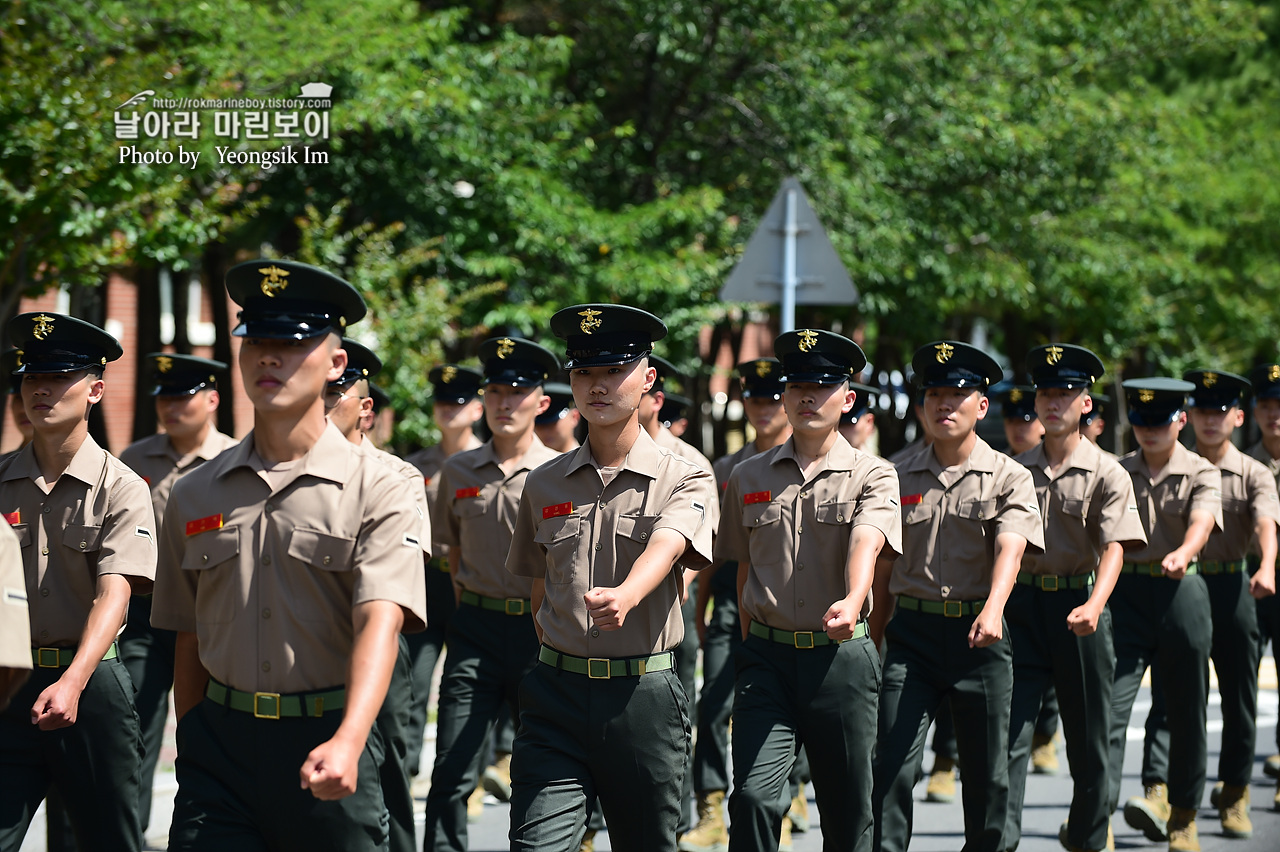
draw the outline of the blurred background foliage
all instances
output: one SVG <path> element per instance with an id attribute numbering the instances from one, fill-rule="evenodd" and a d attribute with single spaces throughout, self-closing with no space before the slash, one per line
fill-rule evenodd
<path id="1" fill-rule="evenodd" d="M 1280 25 L 1276 2 L 1241 0 L 1040 0 L 848 0 L 537 0 L 400 0 L 41 2 L 8 1 L 0 13 L 0 308 L 10 316 L 20 295 L 60 283 L 95 284 L 111 269 L 192 268 L 213 275 L 240 258 L 271 253 L 337 268 L 362 289 L 374 309 L 360 335 L 386 356 L 402 445 L 430 439 L 424 372 L 440 359 L 465 360 L 492 333 L 518 333 L 550 343 L 546 320 L 558 307 L 580 301 L 626 301 L 662 315 L 673 331 L 664 351 L 689 372 L 700 368 L 699 329 L 731 334 L 746 314 L 715 295 L 784 176 L 800 177 L 862 295 L 856 307 L 802 308 L 796 321 L 857 333 L 878 369 L 899 369 L 922 341 L 980 333 L 1017 365 L 1026 349 L 1053 338 L 1088 345 L 1103 355 L 1114 377 L 1170 373 L 1202 363 L 1236 371 L 1277 354 L 1277 297 L 1280 293 Z M 112 112 L 144 88 L 162 97 L 288 97 L 313 80 L 334 86 L 328 166 L 220 166 L 212 132 L 180 143 L 202 151 L 198 167 L 120 165 Z"/>

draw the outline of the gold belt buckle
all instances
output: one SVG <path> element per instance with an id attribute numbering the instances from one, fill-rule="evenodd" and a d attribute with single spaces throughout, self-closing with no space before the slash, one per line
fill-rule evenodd
<path id="1" fill-rule="evenodd" d="M 943 601 L 943 617 L 958 618 L 963 615 L 963 604 L 959 601 Z M 951 610 L 954 605 L 954 612 Z"/>
<path id="2" fill-rule="evenodd" d="M 505 614 L 510 615 L 521 615 L 525 614 L 525 601 L 522 599 L 513 599 L 509 598 L 505 600 Z"/>
<path id="3" fill-rule="evenodd" d="M 1059 578 L 1055 574 L 1041 577 L 1041 589 L 1045 591 L 1059 591 Z"/>
<path id="4" fill-rule="evenodd" d="M 259 692 L 255 692 L 253 696 L 253 714 L 255 718 L 280 720 L 280 693 Z M 260 701 L 265 700 L 269 700 L 274 702 L 274 712 L 264 712 L 260 711 Z"/>
<path id="5" fill-rule="evenodd" d="M 60 649 L 55 647 L 41 647 L 37 649 L 37 667 L 42 668 L 60 668 Z M 51 662 L 46 662 L 46 655 L 51 655 Z"/>
<path id="6" fill-rule="evenodd" d="M 590 679 L 610 679 L 611 675 L 609 661 L 607 658 L 588 658 L 587 663 L 587 674 Z M 596 674 L 593 668 L 595 664 L 599 664 L 603 666 L 603 674 Z"/>
<path id="7" fill-rule="evenodd" d="M 797 649 L 811 649 L 815 647 L 814 640 L 814 633 L 811 631 L 798 631 L 793 634 L 793 646 Z M 807 637 L 807 644 L 802 644 L 801 637 Z"/>

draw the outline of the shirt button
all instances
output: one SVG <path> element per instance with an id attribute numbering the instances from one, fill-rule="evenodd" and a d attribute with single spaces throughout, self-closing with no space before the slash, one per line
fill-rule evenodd
<path id="1" fill-rule="evenodd" d="M 599 630 L 597 629 L 592 629 L 591 634 L 592 638 L 598 638 L 599 636 Z"/>
<path id="2" fill-rule="evenodd" d="M 797 528 L 797 534 L 802 534 L 803 532 L 803 528 L 802 526 Z"/>
<path id="3" fill-rule="evenodd" d="M 598 503 L 598 507 L 602 510 L 606 508 L 606 506 L 605 502 L 601 501 Z"/>
<path id="4" fill-rule="evenodd" d="M 87 542 L 82 540 L 79 544 L 80 549 L 84 550 L 87 546 Z"/>
<path id="5" fill-rule="evenodd" d="M 597 551 L 601 551 L 602 549 L 602 545 L 598 543 L 599 544 L 596 544 L 594 549 Z"/>
<path id="6" fill-rule="evenodd" d="M 48 514 L 51 510 L 51 508 L 46 506 L 42 509 L 42 513 Z"/>
<path id="7" fill-rule="evenodd" d="M 797 566 L 797 570 L 799 571 L 803 571 L 804 567 L 803 563 L 799 563 Z"/>
<path id="8" fill-rule="evenodd" d="M 41 588 L 40 593 L 42 597 L 47 597 L 50 595 L 50 591 L 46 586 L 45 588 Z"/>
<path id="9" fill-rule="evenodd" d="M 43 556 L 44 554 L 46 557 L 49 553 L 49 551 L 48 547 L 44 547 L 41 552 Z"/>
<path id="10" fill-rule="evenodd" d="M 265 510 L 268 514 L 274 511 L 274 504 L 269 502 L 265 504 Z"/>
<path id="11" fill-rule="evenodd" d="M 271 665 L 269 661 L 264 661 L 261 666 L 262 672 L 269 672 L 271 669 Z"/>
<path id="12" fill-rule="evenodd" d="M 203 554 L 201 558 L 202 563 L 206 563 L 210 560 L 207 554 Z"/>
<path id="13" fill-rule="evenodd" d="M 322 564 L 327 566 L 331 564 L 332 560 L 330 556 L 324 556 L 322 562 Z"/>
<path id="14" fill-rule="evenodd" d="M 837 522 L 839 523 L 843 523 L 844 519 L 843 515 L 837 515 Z"/>
<path id="15" fill-rule="evenodd" d="M 49 635 L 48 631 L 43 629 L 40 633 L 40 638 L 43 639 L 47 639 Z"/>
<path id="16" fill-rule="evenodd" d="M 949 586 L 942 586 L 940 591 L 943 597 L 949 597 L 953 588 Z"/>
<path id="17" fill-rule="evenodd" d="M 262 611 L 262 617 L 265 619 L 269 619 L 271 616 L 271 610 L 268 608 L 264 608 Z"/>
<path id="18" fill-rule="evenodd" d="M 804 602 L 802 599 L 797 602 L 799 607 L 803 607 L 804 606 Z"/>
<path id="19" fill-rule="evenodd" d="M 640 538 L 642 541 L 647 539 L 647 533 L 641 533 Z"/>
<path id="20" fill-rule="evenodd" d="M 265 565 L 270 565 L 272 560 L 270 554 L 265 554 L 262 559 L 262 563 Z"/>

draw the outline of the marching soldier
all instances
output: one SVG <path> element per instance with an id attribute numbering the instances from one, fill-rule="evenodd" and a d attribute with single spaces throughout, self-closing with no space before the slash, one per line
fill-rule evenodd
<path id="1" fill-rule="evenodd" d="M 703 685 L 697 708 L 697 732 L 692 760 L 693 784 L 697 799 L 697 824 L 679 840 L 680 852 L 722 852 L 727 849 L 728 831 L 722 811 L 729 787 L 728 734 L 733 705 L 734 669 L 731 664 L 742 641 L 739 618 L 736 560 L 717 561 L 698 583 L 695 612 L 703 653 Z M 713 466 L 720 494 L 727 488 L 731 472 L 739 463 L 784 443 L 792 433 L 782 401 L 783 387 L 781 362 L 774 358 L 760 358 L 737 365 L 745 414 L 756 435 L 738 451 L 717 460 Z"/>
<path id="2" fill-rule="evenodd" d="M 988 411 L 987 389 L 1002 376 L 999 366 L 988 354 L 961 342 L 939 341 L 918 349 L 911 363 L 925 393 L 923 415 L 933 445 L 898 464 L 903 520 L 903 556 L 895 563 L 880 559 L 876 573 L 876 614 L 896 595 L 896 612 L 886 628 L 883 614 L 872 620 L 873 638 L 883 637 L 887 646 L 875 762 L 876 848 L 890 852 L 906 850 L 911 834 L 912 789 L 920 769 L 920 758 L 928 722 L 948 698 L 955 724 L 962 777 L 967 850 L 1002 851 L 1008 800 L 1008 736 L 1013 677 L 1011 643 L 1005 639 L 1004 612 L 1024 551 L 1043 551 L 1043 530 L 1031 474 L 1012 459 L 996 452 L 976 435 L 976 424 Z"/>
<path id="3" fill-rule="evenodd" d="M 441 682 L 435 762 L 426 807 L 426 849 L 464 852 L 467 848 L 466 799 L 475 788 L 482 751 L 500 716 L 519 717 L 518 684 L 534 665 L 538 647 L 531 606 L 532 580 L 506 572 L 507 554 L 523 488 L 530 472 L 558 455 L 534 435 L 534 419 L 551 404 L 541 389 L 545 380 L 560 369 L 554 354 L 532 342 L 504 337 L 486 340 L 480 347 L 483 370 L 485 416 L 493 437 L 479 448 L 451 456 L 443 466 L 433 512 L 437 538 L 450 549 L 450 564 L 460 596 L 447 638 L 449 649 Z"/>
<path id="4" fill-rule="evenodd" d="M 164 509 L 175 481 L 237 443 L 235 439 L 216 430 L 215 421 L 220 398 L 216 378 L 228 368 L 223 362 L 186 355 L 154 353 L 145 356 L 150 368 L 157 420 L 165 431 L 133 443 L 121 453 L 120 459 L 144 480 L 150 489 L 159 538 Z M 144 750 L 138 808 L 143 833 L 148 829 L 152 801 L 152 788 L 166 724 L 174 669 L 174 632 L 152 627 L 150 622 L 152 598 L 149 594 L 131 596 L 128 621 L 119 639 L 120 656 L 133 681 Z"/>
<path id="5" fill-rule="evenodd" d="M 711 473 L 657 446 L 639 424 L 638 410 L 657 373 L 648 363 L 654 341 L 666 336 L 665 324 L 647 312 L 623 306 L 596 304 L 565 308 L 552 317 L 551 330 L 567 343 L 569 376 L 578 408 L 589 424 L 586 444 L 545 464 L 527 477 L 506 566 L 514 575 L 533 578 L 532 600 L 541 647 L 537 664 L 521 684 L 521 722 L 512 763 L 511 849 L 561 851 L 581 845 L 590 800 L 598 794 L 616 850 L 674 850 L 680 818 L 682 782 L 691 742 L 686 696 L 674 671 L 673 651 L 683 636 L 680 602 L 685 593 L 682 565 L 702 568 L 710 561 L 712 531 L 708 522 L 716 497 Z"/>
<path id="6" fill-rule="evenodd" d="M 169 848 L 177 850 L 252 848 L 385 849 L 388 818 L 378 774 L 387 746 L 375 722 L 392 676 L 401 629 L 422 629 L 422 527 L 411 482 L 351 444 L 325 416 L 326 384 L 343 376 L 347 361 L 340 334 L 365 314 L 364 302 L 349 283 L 323 270 L 296 262 L 260 260 L 239 264 L 227 273 L 227 293 L 243 307 L 232 335 L 243 338 L 238 362 L 255 414 L 254 429 L 240 444 L 190 473 L 175 485 L 166 508 L 160 575 L 153 604 L 153 624 L 177 632 L 174 694 L 178 723 L 178 786 Z"/>
<path id="7" fill-rule="evenodd" d="M 1258 365 L 1249 374 L 1254 393 L 1253 414 L 1261 434 L 1260 439 L 1246 454 L 1263 463 L 1280 483 L 1280 363 Z M 1265 594 L 1265 580 L 1259 581 L 1256 573 L 1260 568 L 1259 555 L 1250 553 L 1250 570 L 1255 575 L 1250 584 L 1251 595 L 1257 599 L 1256 608 L 1263 643 L 1270 639 L 1274 659 L 1280 668 L 1280 596 Z M 1278 780 L 1272 808 L 1280 812 L 1280 753 L 1268 757 L 1263 765 L 1265 774 Z M 1280 752 L 1280 726 L 1277 726 L 1276 750 Z"/>
<path id="8" fill-rule="evenodd" d="M 15 426 L 21 437 L 21 446 L 25 446 L 31 441 L 33 434 L 32 424 L 27 415 L 23 404 L 21 392 L 22 379 L 21 374 L 14 373 L 20 365 L 20 352 L 14 347 L 0 354 L 0 376 L 10 376 L 10 383 L 8 389 L 8 406 Z"/>
<path id="9" fill-rule="evenodd" d="M 784 333 L 775 342 L 786 384 L 784 403 L 793 434 L 787 442 L 737 465 L 730 476 L 716 549 L 718 558 L 737 560 L 743 642 L 738 654 L 733 750 L 735 771 L 730 849 L 776 850 L 790 797 L 783 795 L 798 745 L 806 741 L 826 848 L 872 849 L 871 768 L 879 683 L 879 656 L 867 634 L 866 623 L 876 559 L 895 559 L 900 549 L 901 528 L 896 477 L 890 464 L 851 448 L 838 431 L 841 413 L 855 403 L 849 380 L 865 366 L 865 357 L 854 342 L 829 332 L 808 329 Z"/>
<path id="10" fill-rule="evenodd" d="M 544 386 L 544 392 L 551 402 L 548 408 L 535 419 L 535 433 L 544 445 L 560 453 L 568 452 L 578 447 L 577 428 L 582 416 L 575 406 L 571 389 L 568 384 L 560 382 L 547 382 Z"/>
<path id="11" fill-rule="evenodd" d="M 1205 783 L 1207 671 L 1212 629 L 1208 592 L 1195 561 L 1214 529 L 1222 529 L 1221 474 L 1211 463 L 1185 449 L 1177 439 L 1186 422 L 1186 397 L 1195 385 L 1177 379 L 1153 378 L 1124 381 L 1129 401 L 1129 418 L 1140 448 L 1119 460 L 1133 481 L 1137 507 L 1149 540 L 1147 548 L 1127 554 L 1110 601 L 1117 659 L 1112 697 L 1108 812 L 1114 809 L 1119 797 L 1127 726 L 1139 685 L 1149 665 L 1180 675 L 1163 681 L 1163 695 L 1173 736 L 1167 785 L 1146 782 L 1143 796 L 1131 798 L 1124 807 L 1124 820 L 1153 840 L 1168 839 L 1171 852 L 1199 852 L 1195 816 Z"/>
<path id="12" fill-rule="evenodd" d="M 1036 388 L 1024 385 L 1005 386 L 997 392 L 997 398 L 1000 403 L 1004 431 L 1008 445 L 1008 454 L 1015 457 L 1032 449 L 1040 443 L 1045 433 L 1045 428 L 1038 418 L 1036 411 Z"/>
<path id="13" fill-rule="evenodd" d="M 13 696 L 29 678 L 32 669 L 26 589 L 19 541 L 7 522 L 0 524 L 0 617 L 0 658 L 0 714 L 7 708 Z"/>
<path id="14" fill-rule="evenodd" d="M 478 448 L 482 443 L 474 431 L 475 424 L 484 416 L 479 396 L 482 377 L 478 369 L 452 364 L 446 364 L 431 368 L 429 380 L 433 387 L 433 412 L 435 424 L 441 433 L 441 442 L 410 454 L 405 460 L 418 468 L 425 484 L 429 514 L 438 490 L 440 468 L 447 458 L 459 452 Z M 407 733 L 408 749 L 406 759 L 411 776 L 419 775 L 424 734 L 428 716 L 428 702 L 436 667 L 444 647 L 447 628 L 455 609 L 455 593 L 448 561 L 448 547 L 433 541 L 431 549 L 433 557 L 426 562 L 427 627 L 423 632 L 406 635 L 411 655 L 413 701 Z"/>
<path id="15" fill-rule="evenodd" d="M 154 515 L 145 483 L 130 469 L 100 447 L 88 434 L 88 412 L 105 395 L 104 368 L 124 353 L 114 337 L 88 323 L 58 314 L 26 313 L 11 319 L 7 331 L 22 351 L 22 397 L 34 430 L 33 442 L 0 463 L 0 507 L 21 541 L 34 673 L 0 718 L 0 848 L 17 850 L 37 807 L 55 785 L 60 793 L 80 850 L 136 850 L 142 846 L 138 810 L 142 746 L 131 680 L 118 656 L 117 637 L 125 623 L 130 594 L 149 591 L 155 571 Z"/>
<path id="16" fill-rule="evenodd" d="M 1034 348 L 1026 357 L 1026 369 L 1033 379 L 1035 412 L 1045 431 L 1044 442 L 1016 458 L 1031 471 L 1045 526 L 1045 553 L 1025 555 L 1006 611 L 1013 651 L 1014 682 L 1009 739 L 1010 805 L 1003 848 L 1016 849 L 1020 840 L 1028 754 L 1035 743 L 1033 733 L 1046 689 L 1053 688 L 1062 697 L 1061 716 L 1066 736 L 1066 751 L 1074 785 L 1070 816 L 1061 833 L 1064 846 L 1073 851 L 1111 848 L 1108 801 L 1108 722 L 1115 669 L 1113 637 L 1107 602 L 1118 578 L 1125 550 L 1144 546 L 1147 538 L 1138 517 L 1132 483 L 1125 469 L 1081 436 L 1081 419 L 1092 403 L 1087 388 L 1104 374 L 1103 363 L 1089 350 L 1065 343 Z"/>
<path id="17" fill-rule="evenodd" d="M 840 428 L 841 434 L 854 449 L 875 453 L 871 446 L 876 442 L 872 440 L 876 433 L 875 416 L 871 408 L 871 403 L 879 392 L 877 388 L 855 382 L 850 384 L 850 388 L 855 392 L 856 396 L 853 408 L 841 415 Z"/>

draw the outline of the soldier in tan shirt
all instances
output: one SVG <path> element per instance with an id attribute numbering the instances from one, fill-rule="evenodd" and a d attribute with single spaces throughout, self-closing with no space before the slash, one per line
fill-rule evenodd
<path id="1" fill-rule="evenodd" d="M 1257 611 L 1251 591 L 1261 596 L 1275 592 L 1276 526 L 1280 511 L 1275 480 L 1263 464 L 1242 454 L 1230 441 L 1234 429 L 1243 424 L 1242 398 L 1251 388 L 1244 377 L 1217 371 L 1197 370 L 1184 373 L 1183 379 L 1195 385 L 1189 418 L 1196 434 L 1196 452 L 1217 466 L 1222 476 L 1222 530 L 1213 532 L 1200 555 L 1199 569 L 1208 590 L 1213 620 L 1211 656 L 1222 701 L 1223 730 L 1218 770 L 1218 781 L 1210 800 L 1218 809 L 1225 836 L 1245 839 L 1253 834 L 1248 812 L 1256 733 L 1258 667 L 1261 648 Z M 1162 688 L 1164 678 L 1181 676 L 1152 668 L 1153 701 L 1147 722 L 1143 778 L 1164 781 L 1168 776 L 1169 733 Z M 1246 555 L 1251 539 L 1257 542 L 1261 555 L 1259 568 L 1250 580 Z"/>
<path id="2" fill-rule="evenodd" d="M 447 629 L 456 607 L 456 597 L 449 566 L 447 546 L 433 541 L 431 549 L 433 556 L 425 564 L 428 621 L 425 631 L 407 635 L 412 669 L 413 701 L 406 735 L 408 743 L 406 760 L 411 776 L 419 775 L 429 700 L 436 669 L 446 642 Z M 432 409 L 435 424 L 441 434 L 441 442 L 408 455 L 405 460 L 420 471 L 425 487 L 429 514 L 438 490 L 440 469 L 445 460 L 456 453 L 477 448 L 483 442 L 475 435 L 474 427 L 484 415 L 479 395 L 482 376 L 475 368 L 454 364 L 444 364 L 431 369 L 428 376 L 433 388 Z"/>
<path id="3" fill-rule="evenodd" d="M 141 743 L 131 681 L 114 644 L 125 621 L 130 594 L 149 591 L 155 572 L 154 516 L 145 483 L 125 465 L 98 446 L 88 434 L 88 413 L 105 395 L 104 367 L 123 353 L 115 339 L 90 323 L 56 314 L 28 313 L 11 319 L 6 331 L 22 351 L 22 398 L 35 432 L 32 443 L 0 462 L 0 508 L 21 542 L 34 673 L 0 718 L 0 849 L 18 849 L 39 802 L 57 786 L 81 850 L 129 850 L 141 847 L 141 831 L 137 813 Z"/>
<path id="4" fill-rule="evenodd" d="M 1145 669 L 1153 665 L 1179 674 L 1162 682 L 1172 736 L 1168 778 L 1144 778 L 1144 797 L 1132 797 L 1125 805 L 1124 820 L 1153 840 L 1168 839 L 1172 852 L 1199 850 L 1195 819 L 1206 777 L 1207 669 L 1212 633 L 1211 611 L 1206 587 L 1195 560 L 1214 529 L 1222 529 L 1221 474 L 1211 463 L 1187 450 L 1177 440 L 1186 422 L 1185 405 L 1192 383 L 1170 378 L 1125 380 L 1131 422 L 1140 448 L 1119 460 L 1133 481 L 1138 511 L 1147 533 L 1148 547 L 1127 555 L 1110 602 L 1117 659 L 1111 709 L 1109 807 L 1113 811 L 1119 799 L 1127 725 Z"/>
<path id="5" fill-rule="evenodd" d="M 235 439 L 216 430 L 215 421 L 220 398 L 216 378 L 226 373 L 226 363 L 187 355 L 153 353 L 146 356 L 158 423 L 166 431 L 134 442 L 121 453 L 120 459 L 146 482 L 151 491 L 152 505 L 157 521 L 157 538 L 166 503 L 174 483 L 187 473 L 237 443 Z M 152 799 L 152 786 L 167 720 L 174 667 L 174 632 L 153 627 L 151 623 L 151 594 L 131 597 L 128 622 L 119 640 L 120 655 L 134 683 L 144 748 L 138 809 L 144 836 L 148 828 Z"/>
<path id="6" fill-rule="evenodd" d="M 551 401 L 549 407 L 535 419 L 535 433 L 544 445 L 560 453 L 568 452 L 578 448 L 577 431 L 581 416 L 574 403 L 571 389 L 568 384 L 561 382 L 547 382 L 544 387 L 544 391 Z"/>
<path id="7" fill-rule="evenodd" d="M 793 433 L 787 442 L 737 465 L 729 478 L 715 556 L 737 561 L 744 642 L 738 652 L 733 741 L 734 792 L 731 798 L 730 850 L 775 850 L 791 797 L 784 794 L 798 744 L 806 743 L 826 849 L 868 850 L 872 849 L 872 769 L 879 686 L 879 656 L 867 633 L 865 617 L 871 610 L 870 588 L 877 558 L 892 561 L 902 548 L 897 478 L 891 465 L 850 447 L 838 431 L 840 414 L 855 403 L 849 380 L 865 366 L 865 357 L 854 342 L 829 332 L 806 329 L 783 334 L 775 342 L 786 383 L 784 402 Z"/>
<path id="8" fill-rule="evenodd" d="M 1280 484 L 1280 363 L 1256 365 L 1248 374 L 1254 393 L 1253 415 L 1260 432 L 1260 440 L 1245 453 L 1265 466 Z M 1260 566 L 1260 559 L 1256 550 L 1249 555 L 1250 571 L 1254 578 L 1250 585 L 1251 594 L 1256 600 L 1257 615 L 1263 644 L 1270 640 L 1273 660 L 1280 664 L 1280 595 L 1266 595 L 1264 586 L 1258 582 L 1256 573 Z M 1278 779 L 1272 808 L 1280 812 L 1280 726 L 1277 726 L 1276 753 L 1267 757 L 1264 763 L 1264 772 L 1267 776 Z"/>
<path id="9" fill-rule="evenodd" d="M 682 565 L 699 569 L 710 563 L 712 531 L 707 521 L 716 497 L 711 473 L 657 446 L 639 424 L 637 410 L 656 376 L 646 359 L 666 327 L 649 313 L 624 306 L 593 304 L 562 309 L 551 320 L 552 331 L 566 341 L 571 385 L 578 408 L 589 423 L 587 444 L 534 470 L 526 482 L 506 567 L 512 574 L 533 578 L 532 599 L 541 647 L 539 661 L 521 686 L 521 724 L 512 761 L 512 849 L 557 852 L 577 848 L 583 839 L 589 801 L 598 794 L 615 849 L 675 850 L 680 812 L 680 795 L 690 743 L 689 703 L 673 670 L 672 650 L 683 637 L 680 603 L 685 593 Z"/>
<path id="10" fill-rule="evenodd" d="M 534 418 L 551 404 L 541 388 L 547 377 L 560 369 L 554 354 L 533 342 L 505 337 L 486 340 L 481 346 L 485 417 L 493 437 L 479 448 L 454 455 L 443 464 L 433 515 L 439 541 L 450 547 L 450 566 L 458 593 L 458 606 L 448 632 L 449 649 L 440 688 L 435 764 L 426 804 L 426 848 L 466 852 L 468 841 L 466 800 L 477 785 L 479 760 L 500 717 L 519 718 L 519 683 L 534 665 L 538 647 L 531 606 L 533 580 L 508 573 L 505 564 L 523 488 L 530 472 L 560 454 L 542 444 L 534 433 Z M 510 757 L 499 754 L 498 765 L 507 766 Z"/>
<path id="11" fill-rule="evenodd" d="M 0 713 L 7 708 L 13 696 L 29 677 L 32 669 L 26 589 L 20 547 L 17 537 L 6 522 L 0 525 Z"/>
<path id="12" fill-rule="evenodd" d="M 374 724 L 392 675 L 400 630 L 422 629 L 422 520 L 415 508 L 415 489 L 404 476 L 369 458 L 324 417 L 326 384 L 342 375 L 347 361 L 339 332 L 365 313 L 364 301 L 346 281 L 301 263 L 265 259 L 239 264 L 227 273 L 228 294 L 243 307 L 233 334 L 244 338 L 238 361 L 255 414 L 254 429 L 241 443 L 177 482 L 166 508 L 160 574 L 154 599 L 153 624 L 178 631 L 174 689 L 178 726 L 177 785 L 170 850 L 250 848 L 376 850 L 386 847 L 388 818 L 378 779 L 386 745 Z"/>
<path id="13" fill-rule="evenodd" d="M 1044 524 L 1045 552 L 1025 555 L 1006 612 L 1013 652 L 1014 681 L 1009 740 L 1010 805 L 1004 847 L 1015 848 L 1020 840 L 1029 754 L 1047 686 L 1060 696 L 1060 712 L 1066 739 L 1066 751 L 1074 787 L 1069 818 L 1059 835 L 1070 850 L 1100 850 L 1109 846 L 1109 718 L 1115 659 L 1111 619 L 1106 605 L 1119 575 L 1124 552 L 1147 544 L 1128 472 L 1081 435 L 1081 419 L 1092 403 L 1087 388 L 1105 373 L 1101 360 L 1089 350 L 1068 344 L 1051 344 L 1030 351 L 1024 364 L 1035 385 L 1033 398 L 1037 417 L 1045 431 L 1044 442 L 1016 457 L 1032 474 Z"/>
<path id="14" fill-rule="evenodd" d="M 903 852 L 910 841 L 912 797 L 928 722 L 949 699 L 956 730 L 963 786 L 966 849 L 1000 852 L 1007 814 L 1009 717 L 1012 688 L 1012 652 L 1003 616 L 1023 554 L 1043 551 L 1043 528 L 1030 472 L 1010 458 L 996 452 L 976 435 L 976 423 L 988 413 L 987 388 L 1001 377 L 1000 368 L 988 354 L 961 342 L 939 341 L 919 348 L 911 362 L 924 393 L 924 421 L 934 443 L 898 465 L 903 522 L 902 557 L 895 562 L 881 559 L 877 566 L 872 638 L 883 634 L 886 650 L 875 765 L 876 848 L 888 852 Z M 886 628 L 886 617 L 893 595 L 897 609 Z"/>

